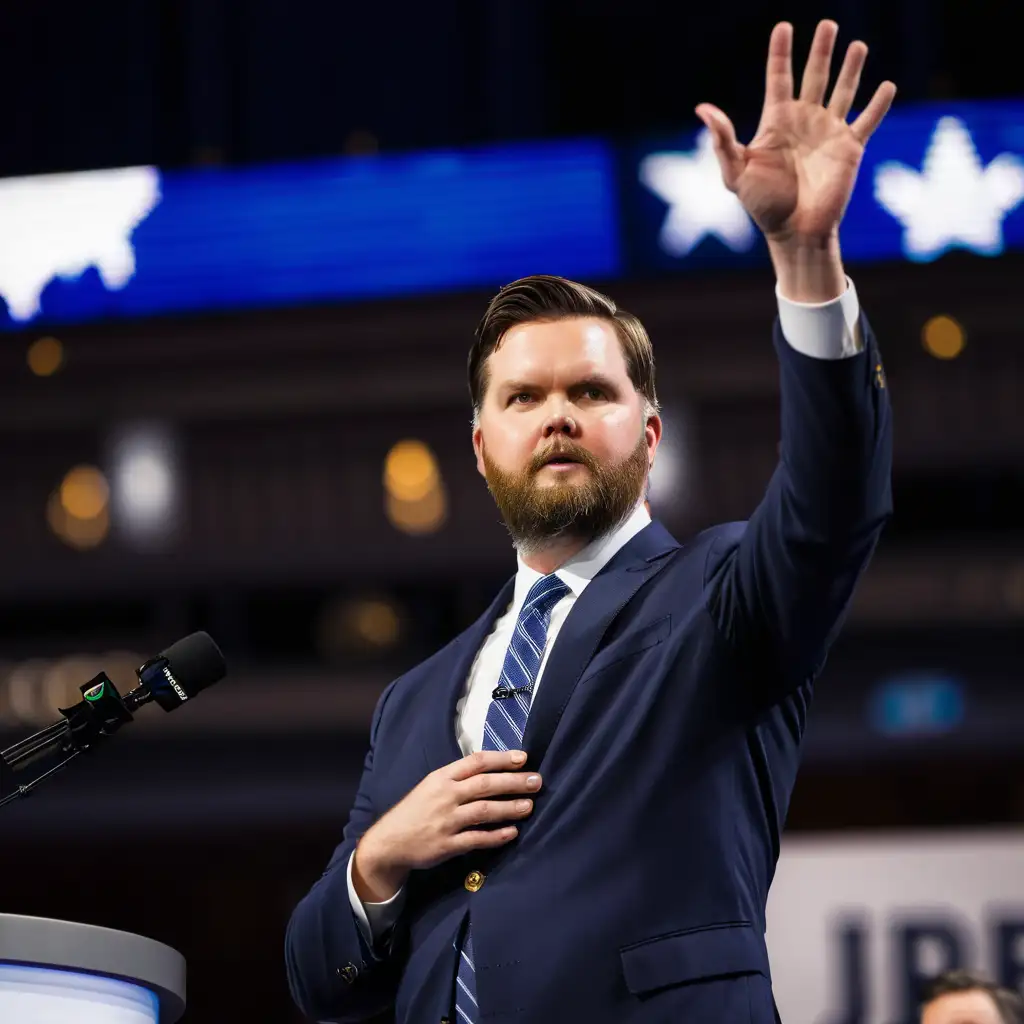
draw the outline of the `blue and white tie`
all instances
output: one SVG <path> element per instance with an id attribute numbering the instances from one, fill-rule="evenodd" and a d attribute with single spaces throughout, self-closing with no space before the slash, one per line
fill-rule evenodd
<path id="1" fill-rule="evenodd" d="M 519 615 L 506 655 L 499 683 L 500 688 L 517 692 L 499 699 L 492 699 L 485 722 L 483 744 L 485 750 L 520 749 L 533 697 L 532 689 L 543 657 L 551 611 L 556 604 L 570 589 L 555 574 L 540 578 L 530 589 Z M 479 1016 L 476 994 L 474 959 L 471 927 L 468 923 L 461 948 L 456 944 L 459 954 L 455 1001 L 457 1024 L 477 1024 Z"/>

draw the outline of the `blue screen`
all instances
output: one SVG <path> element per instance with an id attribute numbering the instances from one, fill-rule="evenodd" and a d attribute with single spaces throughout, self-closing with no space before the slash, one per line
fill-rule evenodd
<path id="1" fill-rule="evenodd" d="M 611 154 L 602 143 L 586 141 L 474 151 L 363 158 L 281 166 L 159 174 L 152 168 L 122 169 L 113 183 L 101 172 L 0 181 L 0 225 L 14 218 L 18 229 L 0 240 L 0 291 L 7 303 L 3 325 L 15 328 L 33 320 L 63 322 L 197 310 L 231 309 L 415 293 L 501 284 L 526 274 L 542 272 L 587 278 L 614 276 L 620 272 Z"/>
<path id="2" fill-rule="evenodd" d="M 1024 102 L 931 104 L 893 110 L 869 141 L 841 231 L 843 253 L 849 263 L 901 259 L 927 263 L 955 248 L 990 257 L 1011 249 L 1024 250 Z M 743 232 L 718 177 L 703 130 L 651 140 L 627 150 L 620 161 L 630 263 L 640 271 L 755 264 L 768 260 L 765 245 L 758 232 Z"/>
<path id="3" fill-rule="evenodd" d="M 736 268 L 768 262 L 763 238 L 723 184 L 703 129 L 619 147 L 592 140 L 397 156 L 362 157 L 274 166 L 163 173 L 148 167 L 0 180 L 0 328 L 199 311 L 272 307 L 496 286 L 526 274 L 550 273 L 591 280 L 709 267 Z M 893 110 L 869 143 L 841 232 L 847 262 L 902 260 L 928 262 L 955 248 L 990 257 L 1024 246 L 1024 102 L 913 105 Z"/>

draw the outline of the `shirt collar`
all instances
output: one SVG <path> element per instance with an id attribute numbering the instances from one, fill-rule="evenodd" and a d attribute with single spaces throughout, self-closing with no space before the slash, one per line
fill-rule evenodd
<path id="1" fill-rule="evenodd" d="M 596 538 L 556 570 L 555 574 L 569 587 L 575 597 L 579 597 L 587 585 L 625 544 L 650 523 L 652 519 L 642 499 L 626 520 L 613 530 Z M 531 587 L 543 574 L 525 565 L 521 557 L 517 556 L 518 566 L 514 590 L 513 607 L 521 607 Z"/>

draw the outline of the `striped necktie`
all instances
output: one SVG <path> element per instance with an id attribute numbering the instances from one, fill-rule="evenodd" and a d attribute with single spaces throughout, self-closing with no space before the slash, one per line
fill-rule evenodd
<path id="1" fill-rule="evenodd" d="M 533 697 L 533 689 L 545 647 L 551 610 L 569 589 L 557 576 L 551 574 L 540 579 L 531 587 L 519 615 L 506 655 L 497 691 L 499 695 L 489 706 L 484 729 L 483 750 L 520 749 Z M 477 1024 L 479 1018 L 476 991 L 471 927 L 468 923 L 461 946 L 456 942 L 459 955 L 455 998 L 456 1024 Z"/>

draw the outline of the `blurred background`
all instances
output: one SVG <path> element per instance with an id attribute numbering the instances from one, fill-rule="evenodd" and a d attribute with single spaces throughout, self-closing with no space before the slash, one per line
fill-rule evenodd
<path id="1" fill-rule="evenodd" d="M 471 623 L 514 569 L 514 554 L 471 457 L 465 363 L 474 324 L 497 286 L 527 273 L 561 273 L 604 289 L 643 319 L 655 341 L 667 434 L 651 496 L 655 514 L 678 536 L 751 513 L 774 466 L 778 429 L 773 280 L 763 245 L 723 191 L 691 110 L 701 100 L 722 105 L 749 139 L 760 108 L 766 40 L 775 20 L 795 22 L 799 64 L 820 16 L 871 44 L 864 97 L 886 76 L 901 87 L 895 110 L 870 145 L 842 235 L 849 271 L 881 343 L 896 415 L 895 514 L 819 685 L 769 923 L 777 996 L 789 1024 L 910 1022 L 914 977 L 959 961 L 1018 985 L 1024 980 L 1024 691 L 1020 641 L 1024 604 L 1024 93 L 1011 5 L 992 0 L 797 0 L 690 5 L 644 0 L 465 0 L 361 5 L 313 0 L 40 0 L 0 8 L 0 622 L 0 746 L 49 724 L 101 667 L 126 688 L 140 662 L 195 628 L 209 630 L 228 656 L 230 677 L 173 719 L 151 708 L 96 756 L 84 758 L 29 799 L 0 810 L 0 911 L 74 919 L 148 934 L 189 958 L 189 1023 L 299 1021 L 284 984 L 282 937 L 291 908 L 321 872 L 340 836 L 366 748 L 368 721 L 381 688 Z"/>

